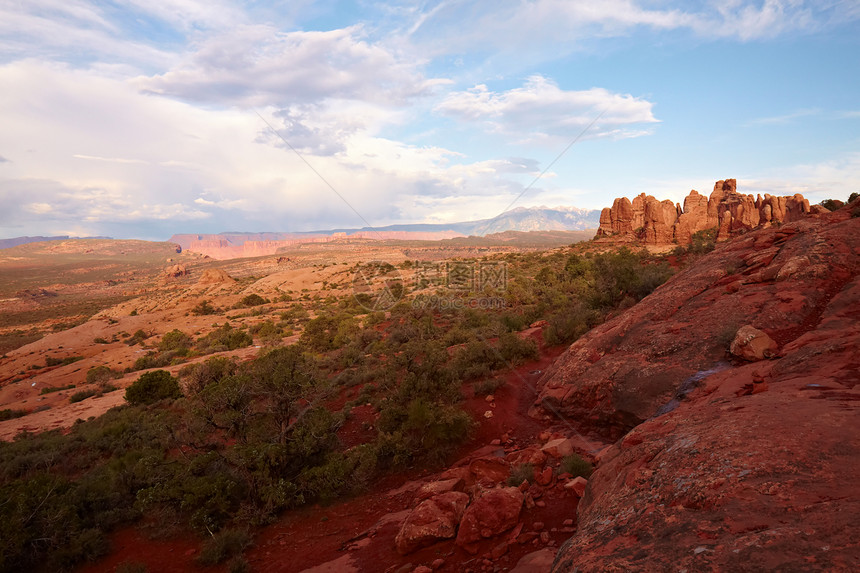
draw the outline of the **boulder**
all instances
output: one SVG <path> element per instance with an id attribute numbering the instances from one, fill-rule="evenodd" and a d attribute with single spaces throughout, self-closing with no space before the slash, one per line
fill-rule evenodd
<path id="1" fill-rule="evenodd" d="M 416 494 L 416 499 L 420 501 L 442 494 L 454 491 L 461 491 L 464 483 L 462 478 L 456 477 L 453 478 L 440 480 L 427 483 L 420 487 Z"/>
<path id="2" fill-rule="evenodd" d="M 541 449 L 542 452 L 548 456 L 556 458 L 561 458 L 572 454 L 574 451 L 572 443 L 566 438 L 560 438 L 551 440 L 544 445 Z"/>
<path id="3" fill-rule="evenodd" d="M 551 569 L 556 553 L 555 549 L 546 548 L 541 550 L 524 555 L 509 572 L 512 573 L 545 573 Z"/>
<path id="4" fill-rule="evenodd" d="M 737 332 L 730 346 L 730 350 L 731 354 L 739 358 L 749 361 L 756 361 L 775 356 L 778 350 L 778 345 L 769 335 L 749 325 L 740 328 Z"/>
<path id="5" fill-rule="evenodd" d="M 456 543 L 461 546 L 474 543 L 483 539 L 495 536 L 512 528 L 517 524 L 523 504 L 524 495 L 517 487 L 510 487 L 486 490 L 477 495 L 463 516 L 457 536 Z"/>
<path id="6" fill-rule="evenodd" d="M 472 460 L 469 466 L 470 472 L 474 475 L 477 482 L 484 482 L 499 483 L 505 481 L 510 474 L 510 465 L 505 459 L 496 457 L 485 457 Z"/>
<path id="7" fill-rule="evenodd" d="M 167 268 L 164 272 L 164 276 L 168 278 L 178 278 L 189 274 L 187 268 L 182 264 L 177 264 Z"/>
<path id="8" fill-rule="evenodd" d="M 530 464 L 536 468 L 536 469 L 541 467 L 545 464 L 547 457 L 537 446 L 531 446 L 524 449 L 509 453 L 506 457 L 507 460 L 511 465 Z"/>
<path id="9" fill-rule="evenodd" d="M 546 467 L 541 471 L 535 473 L 535 480 L 537 484 L 543 486 L 547 486 L 551 484 L 553 477 L 553 471 L 551 467 Z"/>
<path id="10" fill-rule="evenodd" d="M 395 545 L 397 550 L 402 556 L 441 540 L 453 538 L 457 532 L 457 527 L 469 502 L 469 496 L 465 493 L 453 491 L 435 496 L 422 502 L 409 515 L 395 538 Z"/>
<path id="11" fill-rule="evenodd" d="M 579 476 L 568 481 L 564 486 L 565 489 L 571 491 L 581 498 L 584 496 L 588 481 L 584 477 Z"/>

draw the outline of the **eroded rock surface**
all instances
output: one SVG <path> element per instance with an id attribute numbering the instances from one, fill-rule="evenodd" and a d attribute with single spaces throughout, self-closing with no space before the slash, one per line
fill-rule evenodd
<path id="1" fill-rule="evenodd" d="M 730 367 L 729 346 L 741 326 L 749 325 L 768 334 L 781 349 L 816 324 L 830 301 L 855 277 L 860 266 L 860 219 L 850 219 L 846 213 L 832 213 L 821 219 L 807 219 L 749 233 L 721 246 L 678 274 L 631 309 L 587 333 L 574 343 L 538 381 L 539 396 L 531 414 L 570 417 L 593 428 L 607 438 L 616 439 L 679 399 L 713 371 Z"/>
<path id="2" fill-rule="evenodd" d="M 628 431 L 601 458 L 581 500 L 576 534 L 559 549 L 552 572 L 629 571 L 854 571 L 860 569 L 860 495 L 855 484 L 860 467 L 860 220 L 834 211 L 818 221 L 809 220 L 751 233 L 724 245 L 630 310 L 574 344 L 543 381 L 542 397 L 571 413 L 595 418 L 619 430 L 628 422 Z M 780 350 L 771 360 L 730 362 L 714 367 L 725 358 L 727 343 L 720 330 L 735 333 L 740 318 L 771 334 Z M 657 412 L 656 405 L 684 391 L 673 409 Z M 586 359 L 596 351 L 601 357 L 594 363 Z M 696 382 L 685 389 L 678 385 L 692 379 Z"/>

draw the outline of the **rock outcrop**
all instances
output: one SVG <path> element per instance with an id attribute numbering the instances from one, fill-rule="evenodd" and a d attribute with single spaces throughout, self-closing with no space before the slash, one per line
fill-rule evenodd
<path id="1" fill-rule="evenodd" d="M 185 265 L 181 264 L 176 264 L 164 270 L 163 277 L 167 279 L 175 278 L 179 278 L 188 275 L 189 273 Z"/>
<path id="2" fill-rule="evenodd" d="M 722 245 L 690 267 L 677 274 L 639 304 L 581 337 L 547 370 L 538 383 L 539 395 L 532 415 L 568 416 L 595 428 L 607 438 L 614 440 L 675 402 L 712 371 L 730 367 L 728 348 L 742 326 L 749 325 L 767 334 L 780 349 L 817 320 L 835 292 L 860 269 L 860 238 L 857 231 L 860 219 L 851 219 L 847 212 L 835 212 L 818 219 L 812 218 L 752 232 Z M 760 351 L 770 353 L 776 351 L 768 344 Z"/>
<path id="3" fill-rule="evenodd" d="M 197 282 L 198 285 L 203 285 L 222 284 L 227 283 L 231 284 L 236 281 L 225 271 L 219 268 L 208 268 L 202 272 L 200 277 Z"/>
<path id="4" fill-rule="evenodd" d="M 437 542 L 443 539 L 453 538 L 457 532 L 457 527 L 469 502 L 468 494 L 460 492 L 450 491 L 435 496 L 420 503 L 410 514 L 403 525 L 395 540 L 397 550 L 400 554 L 405 555 L 423 547 Z"/>
<path id="5" fill-rule="evenodd" d="M 630 310 L 592 331 L 570 347 L 541 381 L 537 414 L 557 412 L 592 424 L 595 432 L 610 435 L 618 441 L 601 455 L 577 508 L 577 533 L 559 548 L 552 572 L 722 570 L 851 571 L 860 567 L 860 503 L 853 477 L 860 474 L 860 353 L 860 219 L 839 211 L 745 234 L 715 249 Z M 765 342 L 751 364 L 741 348 L 758 338 Z M 734 209 L 731 220 L 752 222 L 743 208 Z M 733 339 L 738 359 L 727 352 Z"/>
<path id="6" fill-rule="evenodd" d="M 467 545 L 499 534 L 512 528 L 517 524 L 524 499 L 523 493 L 516 487 L 490 489 L 476 495 L 463 516 L 457 536 L 457 545 Z"/>
<path id="7" fill-rule="evenodd" d="M 693 189 L 684 201 L 683 209 L 669 200 L 660 201 L 654 197 L 643 193 L 633 199 L 621 198 L 614 200 L 612 208 L 604 208 L 601 214 L 597 237 L 611 237 L 624 240 L 638 239 L 649 245 L 690 244 L 696 232 L 712 229 L 718 229 L 718 240 L 727 240 L 732 234 L 776 223 L 784 223 L 798 220 L 813 213 L 808 200 L 799 194 L 789 197 L 777 197 L 766 194 L 763 198 L 737 193 L 736 179 L 718 180 L 708 199 Z M 819 207 L 814 210 L 817 215 L 827 210 Z"/>

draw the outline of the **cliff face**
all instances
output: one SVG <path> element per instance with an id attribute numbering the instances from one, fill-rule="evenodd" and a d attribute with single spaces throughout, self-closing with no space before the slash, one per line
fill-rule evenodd
<path id="1" fill-rule="evenodd" d="M 851 477 L 860 473 L 860 327 L 860 218 L 851 218 L 848 209 L 750 232 L 718 247 L 624 313 L 591 331 L 570 347 L 542 377 L 533 415 L 556 413 L 585 424 L 616 443 L 602 454 L 579 507 L 577 533 L 560 548 L 552 572 L 652 570 L 813 571 L 856 570 L 860 562 L 860 499 Z M 689 211 L 730 231 L 737 225 L 760 225 L 766 211 L 769 221 L 801 218 L 809 207 L 798 198 L 771 198 L 754 202 L 730 192 L 713 203 L 692 196 Z M 764 336 L 763 353 L 748 352 L 751 333 Z"/>
<path id="2" fill-rule="evenodd" d="M 693 189 L 685 199 L 683 207 L 668 200 L 660 201 L 654 197 L 643 193 L 633 199 L 621 198 L 615 200 L 612 207 L 604 208 L 601 214 L 597 237 L 611 237 L 625 240 L 638 239 L 649 245 L 691 244 L 693 233 L 710 229 L 718 229 L 718 240 L 725 241 L 734 233 L 780 223 L 792 222 L 810 214 L 827 212 L 819 206 L 810 207 L 809 201 L 799 194 L 789 197 L 779 197 L 765 194 L 764 198 L 738 193 L 735 179 L 717 181 L 708 199 Z"/>

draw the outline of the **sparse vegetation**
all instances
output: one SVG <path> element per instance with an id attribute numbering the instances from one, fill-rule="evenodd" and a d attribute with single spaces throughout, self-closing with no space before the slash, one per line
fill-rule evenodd
<path id="1" fill-rule="evenodd" d="M 196 344 L 198 351 L 204 354 L 222 351 L 233 350 L 249 346 L 253 343 L 253 339 L 246 331 L 233 327 L 229 322 L 225 324 L 199 339 Z"/>
<path id="2" fill-rule="evenodd" d="M 81 356 L 71 356 L 63 358 L 57 358 L 46 355 L 45 362 L 46 367 L 50 367 L 63 366 L 76 362 L 84 358 Z"/>
<path id="3" fill-rule="evenodd" d="M 146 340 L 151 336 L 140 328 L 132 335 L 126 339 L 126 344 L 132 346 L 141 343 Z"/>
<path id="4" fill-rule="evenodd" d="M 99 365 L 88 370 L 85 379 L 87 384 L 100 384 L 105 383 L 112 379 L 116 379 L 121 377 L 122 373 L 114 370 L 107 366 L 103 365 Z"/>
<path id="5" fill-rule="evenodd" d="M 508 485 L 513 486 L 520 486 L 525 481 L 534 482 L 534 468 L 532 464 L 526 463 L 515 466 L 511 469 L 511 473 L 507 481 Z"/>
<path id="6" fill-rule="evenodd" d="M 51 431 L 0 444 L 0 499 L 20 500 L 0 529 L 0 570 L 67 569 L 104 551 L 106 536 L 114 526 L 146 517 L 198 532 L 206 541 L 199 560 L 240 572 L 249 566 L 242 555 L 252 527 L 270 522 L 279 512 L 361 490 L 378 475 L 396 468 L 441 464 L 469 437 L 475 421 L 464 409 L 463 393 L 482 396 L 497 392 L 505 384 L 502 370 L 538 358 L 536 341 L 517 334 L 536 320 L 546 319 L 545 342 L 568 343 L 617 309 L 642 299 L 671 273 L 660 259 L 641 253 L 572 254 L 562 249 L 552 253 L 507 255 L 509 281 L 506 290 L 481 292 L 440 290 L 435 293 L 460 304 L 418 309 L 407 296 L 388 312 L 369 313 L 350 292 L 338 297 L 331 289 L 345 287 L 341 277 L 329 277 L 324 298 L 304 288 L 301 303 L 282 297 L 269 309 L 268 300 L 257 294 L 245 296 L 236 307 L 245 309 L 246 324 L 225 322 L 190 334 L 176 328 L 159 339 L 142 330 L 112 337 L 145 347 L 131 369 L 160 368 L 202 354 L 235 350 L 257 342 L 268 345 L 257 358 L 243 362 L 220 355 L 181 368 L 178 380 L 164 369 L 144 373 L 126 391 L 126 404 L 96 419 L 77 422 L 67 436 Z M 338 437 L 354 406 L 367 404 L 375 410 L 373 422 L 363 422 L 364 443 L 345 446 Z M 94 396 L 114 388 L 108 384 L 119 372 L 102 364 L 87 371 L 85 380 L 94 386 L 76 393 Z M 471 299 L 493 296 L 505 304 L 487 309 L 469 307 Z M 218 310 L 213 300 L 199 300 L 190 313 L 204 316 Z M 510 484 L 533 478 L 533 467 L 519 466 L 513 469 Z M 279 346 L 292 329 L 301 334 L 298 344 Z M 341 410 L 330 406 L 344 394 L 348 400 Z M 246 276 L 238 282 L 243 289 L 257 280 Z"/>
<path id="7" fill-rule="evenodd" d="M 211 315 L 216 314 L 220 311 L 211 304 L 209 300 L 202 300 L 196 305 L 191 309 L 191 313 L 198 316 L 205 315 Z"/>
<path id="8" fill-rule="evenodd" d="M 82 390 L 73 394 L 69 398 L 69 403 L 75 403 L 80 402 L 86 399 L 96 395 L 99 391 L 96 389 L 88 389 L 86 390 Z"/>
<path id="9" fill-rule="evenodd" d="M 0 421 L 3 421 L 17 418 L 25 416 L 28 412 L 24 410 L 14 409 L 4 409 L 0 411 Z"/>
<path id="10" fill-rule="evenodd" d="M 259 306 L 270 302 L 268 299 L 264 298 L 258 294 L 252 293 L 242 298 L 238 304 L 234 305 L 234 308 L 247 308 Z"/>
<path id="11" fill-rule="evenodd" d="M 560 473 L 567 473 L 574 477 L 583 477 L 588 479 L 593 471 L 593 467 L 591 463 L 577 454 L 572 454 L 562 458 L 560 466 Z"/>
<path id="12" fill-rule="evenodd" d="M 44 336 L 42 332 L 37 329 L 31 329 L 26 331 L 18 329 L 9 332 L 0 334 L 0 355 L 39 340 Z"/>
<path id="13" fill-rule="evenodd" d="M 54 387 L 48 387 L 40 389 L 40 395 L 44 395 L 65 390 L 73 389 L 77 386 L 74 384 L 64 385 L 66 386 Z"/>
<path id="14" fill-rule="evenodd" d="M 197 561 L 204 565 L 213 565 L 221 563 L 231 557 L 241 554 L 251 543 L 251 537 L 247 531 L 238 529 L 226 529 L 214 535 L 204 543 L 198 556 Z"/>
<path id="15" fill-rule="evenodd" d="M 505 382 L 499 378 L 490 378 L 474 383 L 473 388 L 474 394 L 480 396 L 485 396 L 493 394 L 500 388 L 504 386 Z"/>

